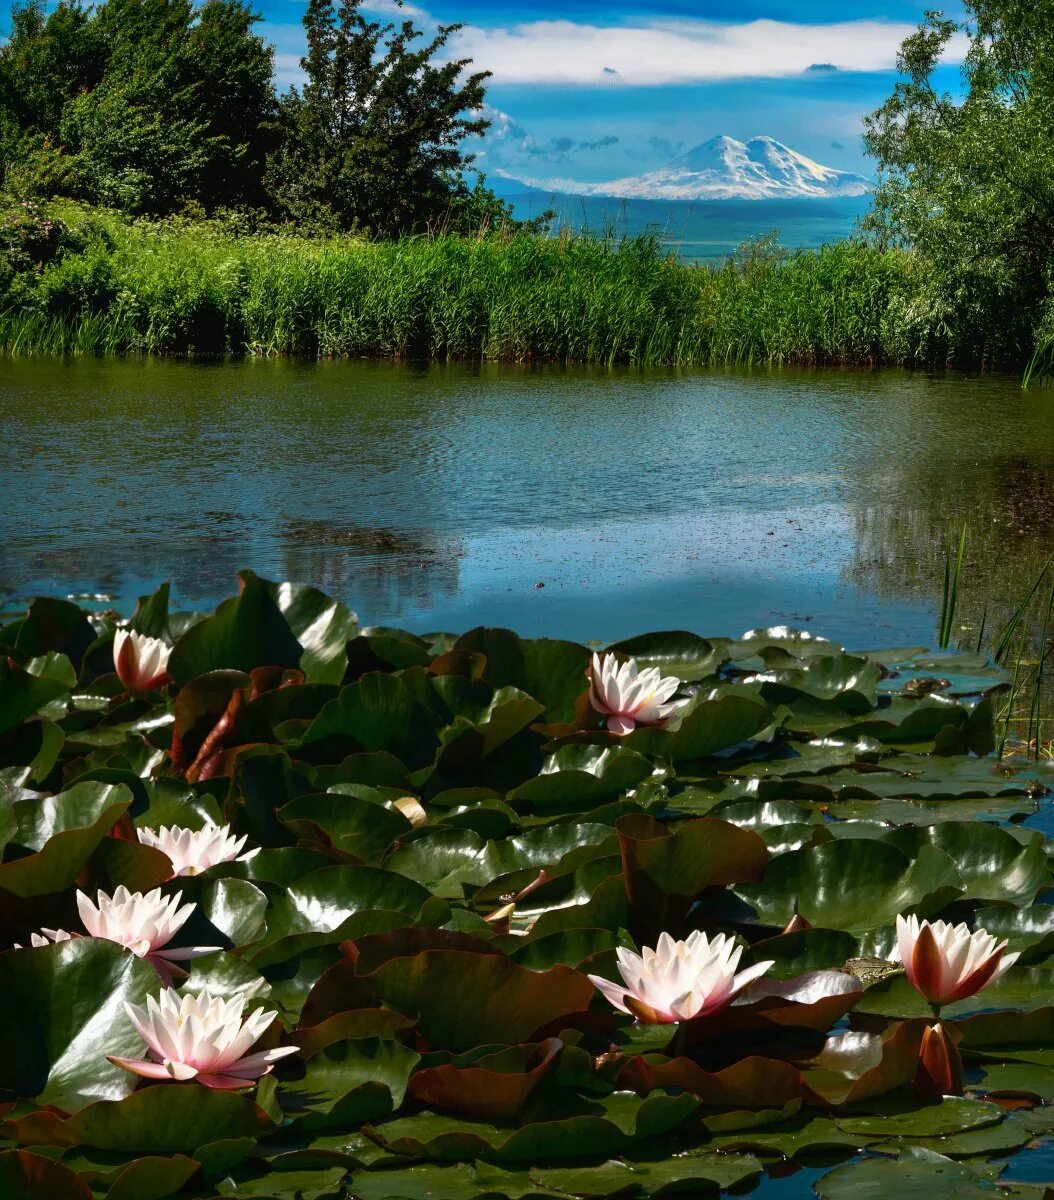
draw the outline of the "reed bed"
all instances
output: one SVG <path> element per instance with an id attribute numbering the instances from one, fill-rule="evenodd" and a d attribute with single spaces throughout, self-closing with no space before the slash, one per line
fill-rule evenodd
<path id="1" fill-rule="evenodd" d="M 499 232 L 476 237 L 423 236 L 382 243 L 352 236 L 311 238 L 282 233 L 238 234 L 210 222 L 133 224 L 94 215 L 79 243 L 0 295 L 0 347 L 12 354 L 254 354 L 688 366 L 761 363 L 858 364 L 913 361 L 918 355 L 889 315 L 901 309 L 911 265 L 908 255 L 851 240 L 808 253 L 749 248 L 718 266 L 693 266 L 674 259 L 656 238 Z"/>

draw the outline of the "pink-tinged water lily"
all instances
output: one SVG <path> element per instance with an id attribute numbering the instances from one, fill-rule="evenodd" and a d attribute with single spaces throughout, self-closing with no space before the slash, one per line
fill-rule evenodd
<path id="1" fill-rule="evenodd" d="M 953 925 L 939 920 L 932 922 L 912 916 L 897 918 L 898 953 L 909 982 L 935 1007 L 956 1002 L 975 994 L 1002 975 L 1020 957 L 1017 953 L 1005 955 L 1007 941 L 997 942 L 996 938 L 983 929 L 971 932 L 966 924 Z"/>
<path id="2" fill-rule="evenodd" d="M 127 629 L 118 629 L 115 635 L 113 645 L 113 654 L 115 670 L 122 684 L 131 692 L 144 692 L 159 687 L 170 680 L 167 668 L 171 649 L 165 642 Z"/>
<path id="3" fill-rule="evenodd" d="M 233 861 L 246 861 L 259 852 L 257 848 L 245 854 L 240 854 L 247 841 L 247 836 L 238 837 L 232 834 L 229 825 L 219 826 L 209 823 L 199 830 L 163 826 L 156 830 L 141 828 L 137 830 L 140 843 L 160 850 L 172 861 L 173 876 L 195 876 L 217 864 Z"/>
<path id="4" fill-rule="evenodd" d="M 68 941 L 80 935 L 70 933 L 64 930 L 43 928 L 39 933 L 35 932 L 30 935 L 30 948 L 41 948 L 56 943 Z M 14 943 L 13 949 L 26 949 L 22 944 Z"/>
<path id="5" fill-rule="evenodd" d="M 205 990 L 198 994 L 184 994 L 166 987 L 157 999 L 150 997 L 143 1009 L 125 1002 L 125 1009 L 147 1047 L 152 1059 L 140 1060 L 112 1057 L 108 1061 L 146 1079 L 186 1081 L 193 1079 L 213 1089 L 238 1089 L 248 1087 L 271 1070 L 275 1061 L 296 1051 L 299 1047 L 287 1046 L 246 1055 L 248 1051 L 273 1022 L 274 1014 L 258 1008 L 243 1020 L 244 996 L 236 996 L 225 1000 Z"/>
<path id="6" fill-rule="evenodd" d="M 616 956 L 624 987 L 592 974 L 588 977 L 598 989 L 618 1010 L 634 1015 L 641 1023 L 660 1024 L 685 1021 L 712 1014 L 728 1006 L 747 985 L 767 972 L 773 962 L 762 962 L 736 974 L 743 948 L 721 933 L 710 940 L 700 931 L 694 931 L 685 941 L 676 941 L 667 933 L 661 934 L 655 949 L 644 947 L 640 955 L 621 947 L 617 949 Z"/>
<path id="7" fill-rule="evenodd" d="M 182 892 L 166 899 L 158 888 L 146 894 L 131 893 L 122 885 L 117 887 L 112 897 L 101 891 L 97 892 L 97 906 L 82 892 L 77 892 L 77 907 L 83 923 L 90 936 L 116 942 L 140 957 L 150 961 L 166 984 L 171 983 L 177 962 L 217 951 L 221 947 L 189 947 L 171 948 L 167 945 L 196 909 L 194 902 L 181 907 Z"/>
<path id="8" fill-rule="evenodd" d="M 638 725 L 653 726 L 662 724 L 689 702 L 670 700 L 681 684 L 677 677 L 663 677 L 657 667 L 640 671 L 635 660 L 631 658 L 620 664 L 614 655 L 593 654 L 590 672 L 590 702 L 598 712 L 607 715 L 607 729 L 618 735 L 628 734 Z"/>

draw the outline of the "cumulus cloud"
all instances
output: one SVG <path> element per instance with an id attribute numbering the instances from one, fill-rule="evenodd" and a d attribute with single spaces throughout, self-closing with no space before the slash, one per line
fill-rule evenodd
<path id="1" fill-rule="evenodd" d="M 605 26 L 561 20 L 539 21 L 489 28 L 466 26 L 451 40 L 450 56 L 472 58 L 476 66 L 493 71 L 496 83 L 631 86 L 649 86 L 754 77 L 783 77 L 799 75 L 816 65 L 846 71 L 873 71 L 894 69 L 899 45 L 916 28 L 910 23 L 879 20 L 858 20 L 827 24 L 800 24 L 763 19 L 736 24 L 701 21 L 649 22 L 636 26 Z M 966 42 L 959 34 L 950 45 L 949 60 L 961 60 Z"/>

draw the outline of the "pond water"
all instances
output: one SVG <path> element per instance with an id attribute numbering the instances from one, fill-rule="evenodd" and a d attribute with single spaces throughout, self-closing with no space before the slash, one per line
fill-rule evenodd
<path id="1" fill-rule="evenodd" d="M 5 481 L 0 507 L 0 599 L 9 610 L 29 595 L 95 593 L 127 613 L 138 596 L 170 577 L 180 606 L 207 608 L 231 592 L 238 568 L 314 584 L 350 602 L 364 621 L 425 630 L 502 623 L 526 634 L 609 640 L 660 627 L 730 635 L 758 626 L 783 622 L 823 632 L 855 646 L 932 644 L 946 547 L 965 521 L 970 529 L 961 613 L 964 638 L 988 601 L 990 618 L 1024 594 L 1054 542 L 1054 392 L 1022 393 L 1015 380 L 854 371 L 649 372 L 272 361 L 215 362 L 0 360 L 0 412 L 5 432 Z"/>

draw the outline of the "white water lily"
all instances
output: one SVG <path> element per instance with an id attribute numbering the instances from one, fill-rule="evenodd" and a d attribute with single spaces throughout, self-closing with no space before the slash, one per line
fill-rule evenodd
<path id="1" fill-rule="evenodd" d="M 218 864 L 233 861 L 246 861 L 259 852 L 258 848 L 244 854 L 240 854 L 247 841 L 247 836 L 238 837 L 232 833 L 229 825 L 218 826 L 209 822 L 200 830 L 162 826 L 158 829 L 141 828 L 136 831 L 140 843 L 158 849 L 171 860 L 174 876 L 194 876 Z"/>
<path id="2" fill-rule="evenodd" d="M 85 928 L 91 936 L 115 942 L 152 963 L 166 983 L 170 983 L 175 962 L 218 951 L 221 947 L 190 947 L 170 948 L 168 944 L 197 908 L 194 902 L 181 907 L 182 892 L 166 899 L 158 888 L 146 894 L 131 893 L 122 885 L 117 887 L 112 897 L 99 890 L 95 905 L 84 892 L 77 892 L 77 907 Z"/>
<path id="3" fill-rule="evenodd" d="M 115 670 L 123 685 L 133 692 L 142 692 L 154 689 L 169 681 L 170 677 L 167 670 L 171 649 L 164 641 L 127 629 L 118 629 L 114 636 L 113 655 Z"/>
<path id="4" fill-rule="evenodd" d="M 40 932 L 33 932 L 30 937 L 30 948 L 41 948 L 56 943 L 68 941 L 80 935 L 73 934 L 61 929 L 42 928 Z M 14 943 L 13 949 L 26 949 L 22 944 Z"/>
<path id="5" fill-rule="evenodd" d="M 136 1029 L 145 1042 L 151 1058 L 142 1060 L 110 1057 L 109 1062 L 147 1079 L 185 1081 L 194 1079 L 208 1087 L 218 1089 L 238 1089 L 248 1087 L 271 1070 L 275 1061 L 297 1051 L 297 1046 L 287 1046 L 250 1054 L 246 1053 L 273 1022 L 274 1015 L 259 1007 L 243 1020 L 244 996 L 236 996 L 225 1000 L 205 990 L 198 994 L 184 994 L 166 987 L 157 999 L 150 997 L 144 1009 L 125 1002 L 125 1008 Z"/>
<path id="6" fill-rule="evenodd" d="M 769 970 L 773 963 L 767 960 L 736 974 L 743 948 L 721 933 L 708 940 L 702 931 L 694 931 L 685 941 L 675 941 L 667 932 L 660 935 L 656 948 L 643 948 L 640 955 L 622 947 L 617 949 L 616 956 L 624 987 L 594 975 L 588 976 L 598 990 L 619 1010 L 633 1015 L 642 1023 L 674 1023 L 712 1014 L 728 1006 L 742 990 Z"/>
<path id="7" fill-rule="evenodd" d="M 613 654 L 593 654 L 590 672 L 590 699 L 594 708 L 602 714 L 607 714 L 607 728 L 617 735 L 629 734 L 637 725 L 660 725 L 686 705 L 688 700 L 670 701 L 681 683 L 677 677 L 663 677 L 658 668 L 653 667 L 640 671 L 635 660 L 630 658 L 620 664 Z"/>
<path id="8" fill-rule="evenodd" d="M 954 925 L 940 920 L 919 922 L 916 916 L 897 916 L 898 955 L 909 981 L 932 1005 L 939 1006 L 955 1002 L 975 994 L 997 979 L 1017 961 L 1019 953 L 1005 954 L 1006 940 L 1000 942 L 983 928 L 972 932 L 965 923 Z"/>

